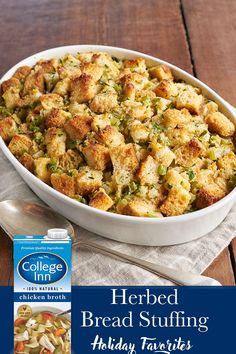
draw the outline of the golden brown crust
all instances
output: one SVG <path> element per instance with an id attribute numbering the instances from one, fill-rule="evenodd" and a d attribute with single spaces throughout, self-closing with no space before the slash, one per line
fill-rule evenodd
<path id="1" fill-rule="evenodd" d="M 125 83 L 123 87 L 123 92 L 124 96 L 125 96 L 130 99 L 134 99 L 135 97 L 135 92 L 136 92 L 135 88 L 133 84 L 128 82 L 129 83 Z"/>
<path id="2" fill-rule="evenodd" d="M 159 81 L 164 80 L 173 80 L 173 76 L 170 68 L 165 64 L 161 64 L 151 68 L 149 71 L 152 78 L 157 78 Z"/>
<path id="3" fill-rule="evenodd" d="M 108 125 L 103 129 L 98 131 L 96 137 L 100 142 L 109 147 L 114 147 L 123 144 L 125 141 L 124 137 L 116 128 L 109 125 Z"/>
<path id="4" fill-rule="evenodd" d="M 67 174 L 63 174 L 53 173 L 51 176 L 51 183 L 54 189 L 68 196 L 72 196 L 75 195 L 75 181 L 74 177 L 68 176 Z"/>
<path id="5" fill-rule="evenodd" d="M 189 110 L 190 113 L 198 115 L 202 113 L 204 100 L 202 95 L 198 95 L 196 92 L 190 91 L 182 91 L 184 92 L 180 93 L 176 99 L 176 108 L 179 109 L 185 108 Z"/>
<path id="6" fill-rule="evenodd" d="M 135 70 L 135 71 L 140 73 L 144 73 L 146 69 L 146 64 L 144 59 L 142 58 L 138 58 L 134 59 L 129 59 L 124 61 L 124 66 L 125 68 L 129 68 Z"/>
<path id="7" fill-rule="evenodd" d="M 180 111 L 176 109 L 167 109 L 163 114 L 163 125 L 167 128 L 174 128 L 178 125 L 183 125 L 189 122 L 191 118 L 191 114 L 190 116 L 187 110 L 187 114 L 185 109 L 184 109 Z"/>
<path id="8" fill-rule="evenodd" d="M 43 108 L 47 110 L 48 110 L 52 108 L 61 108 L 63 105 L 63 99 L 60 95 L 53 93 L 49 93 L 51 94 L 47 94 L 41 95 L 39 99 L 41 103 Z"/>
<path id="9" fill-rule="evenodd" d="M 39 70 L 35 72 L 33 71 L 27 76 L 24 83 L 23 94 L 24 95 L 25 95 L 29 94 L 31 90 L 36 88 L 42 93 L 43 93 L 45 89 L 44 82 L 44 78 L 42 70 L 39 69 Z"/>
<path id="10" fill-rule="evenodd" d="M 4 141 L 9 142 L 16 132 L 17 130 L 17 126 L 13 118 L 11 117 L 7 117 L 1 120 L 0 121 L 0 135 L 3 139 Z"/>
<path id="11" fill-rule="evenodd" d="M 88 165 L 92 168 L 96 170 L 100 170 L 102 171 L 106 169 L 107 165 L 110 161 L 110 158 L 109 149 L 103 145 L 100 144 L 96 142 L 90 141 L 82 150 L 82 152 Z"/>
<path id="12" fill-rule="evenodd" d="M 9 79 L 3 82 L 2 82 L 1 86 L 3 93 L 10 89 L 11 88 L 15 88 L 20 90 L 21 85 L 20 82 L 17 78 L 13 77 Z"/>
<path id="13" fill-rule="evenodd" d="M 209 206 L 215 203 L 224 197 L 226 193 L 225 192 L 225 191 L 220 188 L 216 183 L 208 185 L 207 185 L 201 188 L 197 196 L 196 203 L 197 208 L 201 209 Z"/>
<path id="14" fill-rule="evenodd" d="M 72 102 L 84 103 L 92 99 L 96 95 L 97 91 L 97 89 L 95 81 L 91 75 L 87 75 L 85 73 L 78 77 L 72 78 L 71 83 L 71 94 L 70 98 Z"/>
<path id="15" fill-rule="evenodd" d="M 113 201 L 105 191 L 104 189 L 100 188 L 94 195 L 90 200 L 89 205 L 92 207 L 103 210 L 108 210 L 112 207 L 113 203 Z"/>
<path id="16" fill-rule="evenodd" d="M 115 167 L 123 169 L 123 168 L 131 172 L 135 172 L 139 166 L 139 162 L 136 155 L 134 147 L 132 143 L 124 145 L 120 145 L 111 149 L 110 152 L 113 165 L 115 169 Z"/>
<path id="17" fill-rule="evenodd" d="M 234 125 L 226 116 L 219 112 L 216 112 L 208 114 L 205 120 L 208 125 L 209 130 L 214 133 L 216 133 L 224 137 L 230 137 L 234 135 L 235 131 L 235 127 Z"/>
<path id="18" fill-rule="evenodd" d="M 24 80 L 29 74 L 31 71 L 31 67 L 27 66 L 21 66 L 23 67 L 19 67 L 16 71 L 13 76 L 14 77 L 20 80 Z"/>
<path id="19" fill-rule="evenodd" d="M 59 128 L 52 127 L 47 130 L 45 137 L 45 141 L 47 148 L 47 152 L 49 157 L 53 157 L 57 158 L 63 155 L 66 151 L 66 136 L 65 131 Z"/>
<path id="20" fill-rule="evenodd" d="M 90 75 L 95 81 L 98 81 L 101 77 L 103 73 L 103 68 L 97 64 L 95 63 L 83 62 L 85 63 L 82 63 L 80 68 L 82 72 L 82 74 Z"/>
<path id="21" fill-rule="evenodd" d="M 84 196 L 94 192 L 99 189 L 102 185 L 102 173 L 103 172 L 94 170 L 88 167 L 83 167 L 85 168 L 80 168 L 80 169 L 77 176 L 75 177 L 76 181 L 76 194 L 78 194 Z"/>
<path id="22" fill-rule="evenodd" d="M 130 134 L 132 138 L 135 143 L 140 143 L 147 141 L 150 133 L 150 131 L 145 125 L 141 124 L 133 124 L 130 128 Z"/>
<path id="23" fill-rule="evenodd" d="M 160 211 L 166 216 L 175 216 L 183 214 L 186 210 L 189 204 L 191 198 L 190 194 L 186 189 L 181 186 L 177 186 L 179 187 L 172 187 L 167 197 L 163 203 L 160 207 Z"/>
<path id="24" fill-rule="evenodd" d="M 48 167 L 48 165 L 51 161 L 51 159 L 46 157 L 40 157 L 34 160 L 35 168 L 35 175 L 41 180 L 46 183 L 50 183 L 51 173 L 51 172 Z"/>
<path id="25" fill-rule="evenodd" d="M 59 158 L 59 165 L 63 170 L 68 171 L 74 169 L 78 169 L 79 165 L 81 164 L 83 160 L 79 152 L 78 151 L 69 149 Z"/>
<path id="26" fill-rule="evenodd" d="M 162 216 L 161 214 L 157 212 L 155 205 L 149 201 L 144 200 L 140 198 L 135 198 L 131 200 L 123 207 L 122 212 L 122 214 L 140 217 L 154 216 L 155 215 L 156 217 L 160 217 Z"/>
<path id="27" fill-rule="evenodd" d="M 157 87 L 153 90 L 157 96 L 168 99 L 172 97 L 177 95 L 178 92 L 176 86 L 175 88 L 175 84 L 171 81 L 173 80 L 167 80 L 165 79 L 161 81 Z"/>
<path id="28" fill-rule="evenodd" d="M 224 177 L 228 179 L 231 175 L 236 174 L 236 156 L 232 151 L 230 152 L 218 160 L 217 163 L 218 168 L 221 169 L 221 172 Z"/>
<path id="29" fill-rule="evenodd" d="M 28 136 L 21 134 L 15 134 L 11 140 L 8 146 L 10 150 L 15 156 L 19 157 L 25 153 L 27 153 L 29 152 L 31 147 L 32 147 L 32 141 Z"/>
<path id="30" fill-rule="evenodd" d="M 93 99 L 91 103 L 90 104 L 90 108 L 93 112 L 97 113 L 101 113 L 110 112 L 118 105 L 117 96 L 116 92 L 106 91 L 104 92 L 98 93 Z"/>
<path id="31" fill-rule="evenodd" d="M 57 70 L 58 64 L 58 60 L 54 58 L 46 60 L 39 60 L 38 64 L 39 64 L 42 69 L 44 73 L 53 73 Z"/>
<path id="32" fill-rule="evenodd" d="M 19 160 L 24 167 L 28 169 L 31 173 L 34 173 L 35 166 L 33 157 L 27 153 L 24 153 L 19 159 Z"/>
<path id="33" fill-rule="evenodd" d="M 91 116 L 87 116 L 77 115 L 68 121 L 64 127 L 65 130 L 71 139 L 77 140 L 77 139 L 81 140 L 84 139 L 88 132 L 91 131 L 91 124 L 93 119 Z"/>
<path id="34" fill-rule="evenodd" d="M 139 178 L 141 184 L 144 185 L 156 185 L 157 183 L 159 178 L 157 172 L 157 166 L 158 166 L 156 162 L 153 158 L 153 157 L 149 155 L 141 164 L 139 169 L 137 173 L 137 177 Z"/>
<path id="35" fill-rule="evenodd" d="M 176 154 L 175 162 L 181 166 L 186 167 L 190 167 L 196 163 L 199 156 L 201 156 L 204 152 L 204 148 L 200 141 L 198 139 L 194 138 L 195 139 L 192 139 L 186 144 L 182 146 L 175 150 L 175 156 Z"/>
<path id="36" fill-rule="evenodd" d="M 66 122 L 68 116 L 66 114 L 62 109 L 53 107 L 50 111 L 47 117 L 46 116 L 45 124 L 47 128 L 54 127 L 62 128 Z"/>

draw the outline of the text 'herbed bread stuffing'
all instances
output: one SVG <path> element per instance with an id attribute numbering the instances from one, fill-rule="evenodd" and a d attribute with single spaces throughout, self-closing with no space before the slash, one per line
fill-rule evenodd
<path id="1" fill-rule="evenodd" d="M 207 207 L 221 199 L 236 186 L 236 159 L 234 143 L 235 126 L 218 108 L 217 104 L 203 96 L 200 89 L 175 78 L 168 66 L 164 64 L 148 67 L 143 58 L 120 60 L 106 53 L 88 53 L 68 54 L 60 59 L 39 60 L 32 68 L 27 66 L 20 67 L 10 79 L 2 83 L 0 103 L 0 134 L 16 158 L 31 172 L 40 179 L 58 191 L 78 201 L 98 209 L 126 215 L 150 217 L 176 216 Z"/>

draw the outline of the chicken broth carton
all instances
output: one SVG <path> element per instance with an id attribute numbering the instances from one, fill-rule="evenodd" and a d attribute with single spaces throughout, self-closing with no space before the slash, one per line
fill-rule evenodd
<path id="1" fill-rule="evenodd" d="M 67 233 L 67 230 L 61 229 L 51 229 L 46 236 L 14 236 L 14 354 L 20 354 L 24 353 L 35 354 L 71 354 L 71 321 L 70 317 L 71 301 L 71 240 Z"/>

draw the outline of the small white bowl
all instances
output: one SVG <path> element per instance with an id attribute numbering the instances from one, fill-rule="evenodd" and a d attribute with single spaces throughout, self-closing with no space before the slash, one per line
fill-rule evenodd
<path id="1" fill-rule="evenodd" d="M 40 180 L 32 174 L 24 167 L 20 163 L 9 150 L 2 139 L 0 139 L 0 147 L 5 155 L 32 190 L 48 205 L 73 222 L 90 231 L 118 241 L 140 245 L 159 246 L 179 244 L 196 239 L 208 233 L 218 226 L 226 216 L 232 207 L 236 199 L 236 188 L 224 198 L 216 203 L 206 208 L 187 214 L 179 216 L 161 218 L 161 219 L 141 217 L 126 216 L 103 211 L 91 207 L 78 202 L 60 193 Z M 46 59 L 54 57 L 58 58 L 67 53 L 88 52 L 88 51 L 101 52 L 107 52 L 114 56 L 122 59 L 140 57 L 144 57 L 149 65 L 156 65 L 162 63 L 167 64 L 172 70 L 176 78 L 181 79 L 191 84 L 200 88 L 205 96 L 215 101 L 219 106 L 220 110 L 236 124 L 236 115 L 232 107 L 228 104 L 216 93 L 206 85 L 186 72 L 179 68 L 162 60 L 137 52 L 121 48 L 96 45 L 73 45 L 50 49 L 36 54 L 25 59 L 18 63 L 5 74 L 0 81 L 0 83 L 8 79 L 13 75 L 17 68 L 23 65 L 33 66 L 40 59 Z"/>

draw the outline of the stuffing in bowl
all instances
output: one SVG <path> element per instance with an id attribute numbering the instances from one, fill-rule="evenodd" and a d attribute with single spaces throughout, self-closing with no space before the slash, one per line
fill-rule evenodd
<path id="1" fill-rule="evenodd" d="M 74 55 L 68 54 L 58 59 L 39 60 L 33 67 L 25 66 L 19 67 L 11 78 L 1 83 L 0 116 L 0 134 L 16 158 L 31 172 L 40 179 L 62 193 L 89 206 L 114 213 L 136 216 L 157 217 L 176 216 L 204 208 L 220 200 L 232 190 L 236 183 L 236 159 L 234 143 L 235 126 L 219 109 L 217 103 L 204 97 L 200 89 L 181 80 L 175 78 L 170 68 L 165 63 L 149 67 L 143 57 L 123 60 L 104 52 L 85 52 Z"/>

